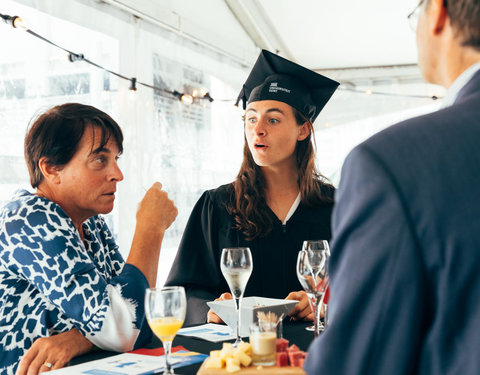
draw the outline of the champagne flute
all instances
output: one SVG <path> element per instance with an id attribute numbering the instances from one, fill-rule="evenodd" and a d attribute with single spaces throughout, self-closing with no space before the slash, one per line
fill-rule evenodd
<path id="1" fill-rule="evenodd" d="M 324 315 L 324 323 L 322 326 L 320 318 L 322 303 L 328 284 L 328 274 L 327 270 L 330 253 L 328 242 L 323 240 L 317 241 L 304 241 L 302 250 L 299 252 L 297 260 L 297 276 L 302 286 L 308 295 L 311 307 L 314 314 L 314 333 L 316 337 L 325 329 L 327 323 Z"/>
<path id="2" fill-rule="evenodd" d="M 155 334 L 162 342 L 165 352 L 165 369 L 164 374 L 175 374 L 170 361 L 172 342 L 178 331 L 182 326 L 185 318 L 186 310 L 186 297 L 184 288 L 179 286 L 173 286 L 159 289 L 155 288 L 146 288 L 145 307 L 146 316 L 150 327 Z"/>
<path id="3" fill-rule="evenodd" d="M 224 248 L 222 251 L 220 264 L 222 273 L 228 284 L 232 295 L 235 301 L 235 305 L 237 317 L 236 326 L 236 340 L 233 346 L 236 347 L 242 342 L 240 334 L 240 322 L 241 304 L 246 285 L 252 272 L 253 266 L 251 253 L 249 248 L 243 247 L 245 248 Z"/>

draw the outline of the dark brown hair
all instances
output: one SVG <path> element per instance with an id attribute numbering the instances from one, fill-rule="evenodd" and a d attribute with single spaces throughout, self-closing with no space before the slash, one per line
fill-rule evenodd
<path id="1" fill-rule="evenodd" d="M 123 134 L 118 124 L 106 113 L 92 106 L 75 103 L 69 103 L 53 107 L 32 120 L 27 130 L 24 145 L 24 153 L 30 177 L 30 182 L 33 188 L 37 188 L 44 178 L 39 166 L 40 158 L 45 157 L 50 165 L 62 167 L 67 164 L 72 158 L 76 152 L 87 127 L 93 126 L 101 130 L 101 141 L 100 148 L 104 147 L 112 135 L 121 154 L 123 150 Z"/>
<path id="2" fill-rule="evenodd" d="M 447 10 L 453 30 L 463 46 L 470 47 L 480 50 L 480 2 L 477 0 L 444 0 L 443 3 Z M 431 2 L 428 0 L 427 4 Z"/>
<path id="3" fill-rule="evenodd" d="M 273 218 L 268 209 L 265 198 L 265 181 L 261 168 L 255 163 L 245 138 L 244 149 L 244 157 L 240 170 L 234 183 L 230 201 L 226 204 L 228 212 L 234 217 L 236 229 L 240 230 L 248 240 L 266 236 L 273 228 Z M 298 174 L 298 185 L 300 190 L 302 203 L 312 207 L 333 202 L 332 194 L 334 187 L 326 182 L 326 178 L 319 173 L 315 164 L 315 153 L 312 139 L 313 133 L 313 125 L 299 111 L 292 107 L 297 124 L 302 126 L 306 121 L 311 131 L 307 138 L 298 142 L 295 150 Z"/>

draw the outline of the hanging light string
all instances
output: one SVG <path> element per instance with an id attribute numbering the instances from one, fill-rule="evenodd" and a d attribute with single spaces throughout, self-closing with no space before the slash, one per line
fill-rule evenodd
<path id="1" fill-rule="evenodd" d="M 154 90 L 169 94 L 173 96 L 184 103 L 190 104 L 196 101 L 203 100 L 207 100 L 212 103 L 214 100 L 206 90 L 202 90 L 203 95 L 198 95 L 194 98 L 191 94 L 181 93 L 176 90 L 170 90 L 138 81 L 135 77 L 130 78 L 106 68 L 88 59 L 81 53 L 76 53 L 65 48 L 59 45 L 31 30 L 24 25 L 20 17 L 5 15 L 0 13 L 0 18 L 4 19 L 4 22 L 15 28 L 19 28 L 23 29 L 28 33 L 37 38 L 55 47 L 60 49 L 68 54 L 68 58 L 70 62 L 82 61 L 105 71 L 115 76 L 124 80 L 130 81 L 130 91 L 137 91 L 137 85 L 139 85 L 150 88 Z"/>
<path id="2" fill-rule="evenodd" d="M 345 91 L 362 94 L 371 95 L 380 95 L 384 96 L 403 97 L 416 98 L 425 99 L 430 99 L 434 101 L 443 98 L 436 95 L 427 96 L 425 95 L 415 95 L 407 94 L 409 95 L 385 92 L 373 91 L 372 89 L 362 90 L 350 88 L 342 86 L 341 85 L 338 89 L 338 90 Z"/>
<path id="3" fill-rule="evenodd" d="M 0 13 L 0 17 L 8 24 L 13 27 L 23 29 L 28 33 L 45 42 L 68 53 L 68 57 L 70 62 L 82 61 L 105 71 L 115 76 L 124 80 L 130 81 L 130 90 L 134 93 L 137 89 L 137 84 L 155 90 L 172 95 L 183 103 L 189 104 L 203 100 L 222 102 L 234 102 L 236 99 L 214 99 L 205 89 L 196 90 L 191 94 L 182 93 L 176 90 L 170 90 L 138 81 L 136 77 L 130 78 L 108 69 L 88 59 L 81 53 L 75 53 L 55 43 L 31 30 L 24 25 L 20 17 L 4 15 Z M 409 95 L 374 91 L 370 89 L 366 90 L 360 90 L 345 86 L 351 84 L 347 82 L 339 86 L 339 90 L 362 94 L 417 98 L 436 100 L 441 98 L 435 95 L 428 96 L 416 95 Z"/>

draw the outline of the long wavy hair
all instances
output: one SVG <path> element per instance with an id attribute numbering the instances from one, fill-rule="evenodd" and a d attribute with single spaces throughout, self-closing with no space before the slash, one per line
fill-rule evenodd
<path id="1" fill-rule="evenodd" d="M 265 197 L 265 180 L 261 168 L 255 163 L 245 137 L 243 161 L 240 170 L 234 183 L 230 198 L 226 205 L 228 212 L 234 217 L 236 229 L 240 231 L 250 240 L 268 235 L 273 227 L 273 218 L 268 209 Z M 298 174 L 298 184 L 301 195 L 301 202 L 309 206 L 316 206 L 333 202 L 332 193 L 334 188 L 317 169 L 315 162 L 315 156 L 313 132 L 313 124 L 295 108 L 291 107 L 296 121 L 299 126 L 307 122 L 311 133 L 302 141 L 298 141 L 295 149 Z"/>

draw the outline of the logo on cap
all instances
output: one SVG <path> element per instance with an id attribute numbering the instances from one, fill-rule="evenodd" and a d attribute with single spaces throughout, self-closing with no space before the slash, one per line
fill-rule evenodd
<path id="1" fill-rule="evenodd" d="M 269 92 L 273 93 L 277 93 L 278 91 L 282 91 L 288 93 L 292 92 L 291 91 L 291 90 L 286 88 L 280 87 L 278 87 L 278 82 L 272 82 L 270 83 Z"/>

